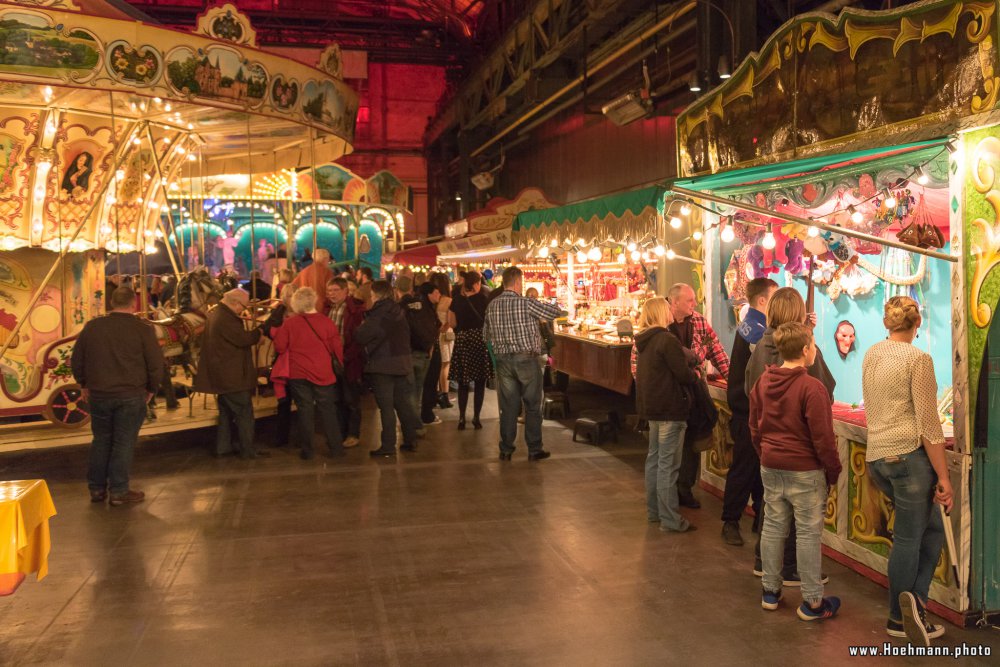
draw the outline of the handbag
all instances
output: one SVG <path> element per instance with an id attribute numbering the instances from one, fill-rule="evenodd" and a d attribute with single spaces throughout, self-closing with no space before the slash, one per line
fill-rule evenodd
<path id="1" fill-rule="evenodd" d="M 685 387 L 691 400 L 691 411 L 687 422 L 688 426 L 685 435 L 685 444 L 697 453 L 707 451 L 713 447 L 715 443 L 714 434 L 719 415 L 718 410 L 711 397 L 707 383 L 702 377 L 696 383 Z"/>
<path id="2" fill-rule="evenodd" d="M 346 377 L 345 369 L 342 363 L 338 358 L 337 355 L 328 349 L 328 353 L 330 354 L 332 362 L 332 368 L 335 375 L 338 380 Z M 315 329 L 311 324 L 308 319 L 303 316 L 303 319 L 312 331 L 325 347 L 326 344 Z"/>

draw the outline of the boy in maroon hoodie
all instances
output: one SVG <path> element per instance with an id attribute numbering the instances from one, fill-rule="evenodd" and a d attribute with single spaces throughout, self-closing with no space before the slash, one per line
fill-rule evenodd
<path id="1" fill-rule="evenodd" d="M 768 367 L 751 392 L 749 421 L 753 445 L 760 458 L 766 505 L 761 540 L 763 579 L 762 608 L 776 610 L 781 599 L 783 548 L 793 514 L 797 528 L 796 549 L 803 601 L 796 613 L 804 622 L 832 618 L 840 607 L 839 597 L 823 597 L 821 577 L 821 538 L 828 488 L 836 483 L 842 469 L 833 430 L 831 399 L 823 384 L 807 374 L 806 369 L 815 361 L 817 350 L 811 329 L 803 324 L 787 322 L 774 331 L 774 340 L 783 364 Z"/>

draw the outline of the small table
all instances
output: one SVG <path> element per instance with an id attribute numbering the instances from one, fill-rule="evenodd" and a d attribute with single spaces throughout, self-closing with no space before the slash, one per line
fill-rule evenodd
<path id="1" fill-rule="evenodd" d="M 57 514 L 45 480 L 0 481 L 0 596 L 13 594 L 28 574 L 37 573 L 37 580 L 43 579 L 48 573 L 47 559 L 50 549 L 49 519 Z"/>

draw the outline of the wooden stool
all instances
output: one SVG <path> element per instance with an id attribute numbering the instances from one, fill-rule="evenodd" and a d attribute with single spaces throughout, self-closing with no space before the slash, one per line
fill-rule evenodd
<path id="1" fill-rule="evenodd" d="M 570 410 L 568 398 L 566 394 L 562 392 L 550 392 L 545 395 L 543 403 L 543 417 L 546 419 L 553 419 L 557 417 L 566 418 L 569 416 Z"/>
<path id="2" fill-rule="evenodd" d="M 610 421 L 591 417 L 584 417 L 576 420 L 573 432 L 573 442 L 581 442 L 578 438 L 581 434 L 586 437 L 590 445 L 602 445 L 606 436 L 610 437 L 617 443 L 617 434 L 615 429 Z"/>

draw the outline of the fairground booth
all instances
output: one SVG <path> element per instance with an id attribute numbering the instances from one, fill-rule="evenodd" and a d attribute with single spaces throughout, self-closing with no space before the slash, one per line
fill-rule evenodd
<path id="1" fill-rule="evenodd" d="M 836 381 L 834 416 L 844 472 L 828 502 L 823 540 L 828 555 L 883 583 L 893 534 L 893 507 L 871 482 L 865 465 L 866 427 L 860 368 L 867 348 L 886 337 L 882 323 L 883 303 L 894 295 L 909 295 L 920 303 L 924 320 L 915 345 L 932 355 L 939 387 L 938 411 L 949 440 L 948 461 L 957 500 L 949 521 L 955 537 L 942 552 L 930 594 L 937 611 L 957 622 L 972 621 L 1000 610 L 1000 538 L 995 528 L 1000 516 L 1000 327 L 995 316 L 1000 293 L 1000 189 L 1000 91 L 997 3 L 970 0 L 926 2 L 878 15 L 849 9 L 836 18 L 826 14 L 802 15 L 782 27 L 724 83 L 684 111 L 677 121 L 680 178 L 670 192 L 705 207 L 704 266 L 695 270 L 706 312 L 727 348 L 731 347 L 749 279 L 765 276 L 800 290 L 818 315 L 817 340 Z M 721 490 L 731 458 L 724 388 L 713 391 L 722 411 L 716 447 L 704 456 L 703 485 Z"/>
<path id="2" fill-rule="evenodd" d="M 525 273 L 525 287 L 535 287 L 541 296 L 553 298 L 569 313 L 567 319 L 556 321 L 556 346 L 551 356 L 557 372 L 627 395 L 631 393 L 633 382 L 630 366 L 633 325 L 642 304 L 648 296 L 665 292 L 673 282 L 687 279 L 689 268 L 702 260 L 691 257 L 691 250 L 701 245 L 700 211 L 683 200 L 667 196 L 663 187 L 650 187 L 564 206 L 520 213 L 514 223 L 515 244 L 526 252 L 521 267 Z"/>
<path id="3" fill-rule="evenodd" d="M 180 238 L 182 220 L 171 213 L 170 203 L 191 168 L 206 184 L 226 174 L 302 169 L 331 162 L 351 150 L 358 97 L 341 79 L 338 48 L 329 48 L 318 68 L 258 49 L 253 26 L 232 4 L 207 8 L 192 34 L 140 22 L 136 13 L 99 0 L 61 0 L 57 2 L 0 3 L 0 218 L 0 284 L 4 298 L 0 308 L 0 418 L 43 414 L 59 425 L 80 426 L 89 420 L 68 365 L 76 335 L 86 321 L 105 312 L 105 255 L 140 254 L 138 284 L 145 284 L 146 253 L 166 252 L 174 273 L 183 273 L 186 259 L 175 243 L 163 243 L 164 238 Z"/>

